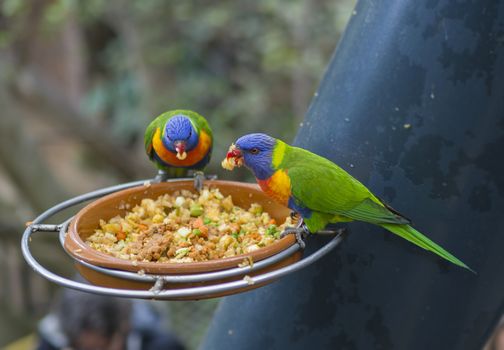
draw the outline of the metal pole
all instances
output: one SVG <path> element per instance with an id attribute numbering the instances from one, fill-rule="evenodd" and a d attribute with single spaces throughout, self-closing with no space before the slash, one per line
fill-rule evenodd
<path id="1" fill-rule="evenodd" d="M 315 264 L 270 286 L 224 299 L 215 316 L 202 349 L 480 349 L 503 311 L 504 269 L 504 2 L 485 0 L 474 2 L 398 0 L 388 1 L 359 1 L 359 3 L 294 142 L 331 159 L 369 186 L 376 194 L 413 219 L 416 227 L 470 265 L 479 275 L 457 268 L 375 226 L 350 222 L 351 233 L 341 248 Z"/>

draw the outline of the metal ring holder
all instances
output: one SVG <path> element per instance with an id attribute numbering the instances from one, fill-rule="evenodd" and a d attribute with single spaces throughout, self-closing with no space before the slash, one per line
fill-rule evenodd
<path id="1" fill-rule="evenodd" d="M 179 283 L 203 282 L 241 275 L 258 270 L 273 264 L 293 254 L 302 248 L 298 243 L 279 253 L 263 260 L 257 262 L 250 266 L 239 267 L 213 272 L 188 275 L 165 275 L 145 274 L 141 275 L 137 273 L 106 268 L 93 265 L 79 259 L 72 257 L 73 260 L 95 271 L 114 277 L 131 281 L 152 283 L 153 287 L 149 290 L 120 289 L 103 287 L 74 281 L 49 271 L 36 260 L 30 251 L 30 243 L 32 235 L 36 233 L 59 233 L 59 241 L 64 250 L 64 240 L 71 217 L 61 224 L 44 224 L 45 221 L 61 211 L 117 191 L 141 185 L 150 180 L 142 180 L 105 188 L 84 194 L 65 201 L 49 209 L 37 217 L 25 230 L 21 242 L 22 253 L 27 263 L 39 274 L 45 278 L 61 286 L 85 292 L 118 297 L 160 299 L 191 298 L 197 299 L 201 296 L 210 293 L 230 292 L 255 283 L 264 283 L 287 275 L 308 266 L 321 258 L 337 246 L 343 240 L 343 233 L 338 233 L 325 245 L 313 253 L 290 265 L 268 272 L 251 277 L 247 280 L 239 280 L 206 286 L 171 289 L 163 289 L 164 282 Z M 172 182 L 188 179 L 170 179 L 166 182 Z M 334 234 L 334 231 L 326 231 L 318 233 L 329 234 Z"/>

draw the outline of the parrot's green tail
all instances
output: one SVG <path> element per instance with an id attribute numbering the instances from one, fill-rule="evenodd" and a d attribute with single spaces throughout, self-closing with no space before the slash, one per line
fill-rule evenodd
<path id="1" fill-rule="evenodd" d="M 460 260 L 447 251 L 437 244 L 409 225 L 387 224 L 382 224 L 380 226 L 420 247 L 432 252 L 456 265 L 467 269 L 475 273 L 475 271 L 473 270 Z"/>

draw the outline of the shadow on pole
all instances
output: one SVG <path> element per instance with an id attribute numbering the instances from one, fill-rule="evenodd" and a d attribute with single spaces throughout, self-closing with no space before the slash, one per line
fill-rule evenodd
<path id="1" fill-rule="evenodd" d="M 217 311 L 202 348 L 209 349 L 481 349 L 503 311 L 504 268 L 504 3 L 497 1 L 464 2 L 396 0 L 392 2 L 380 1 L 360 1 L 331 62 L 294 143 L 333 160 L 365 184 L 376 194 L 413 220 L 414 226 L 476 270 L 476 275 L 442 261 L 437 257 L 373 225 L 358 223 L 348 224 L 351 233 L 344 243 L 327 257 L 300 272 L 259 290 L 225 298 Z M 307 249 L 317 249 L 325 238 L 312 236 Z"/>

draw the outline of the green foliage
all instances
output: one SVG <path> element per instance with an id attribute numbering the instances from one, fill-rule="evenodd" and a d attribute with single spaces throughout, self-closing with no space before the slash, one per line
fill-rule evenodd
<path id="1" fill-rule="evenodd" d="M 98 56 L 106 71 L 94 74 L 88 97 L 84 107 L 107 116 L 114 134 L 134 139 L 142 135 L 143 129 L 158 114 L 168 109 L 187 108 L 199 112 L 209 120 L 216 136 L 214 158 L 220 159 L 231 142 L 244 133 L 255 131 L 264 131 L 289 141 L 293 137 L 342 30 L 341 13 L 348 18 L 353 1 L 349 0 L 341 2 L 323 1 L 308 2 L 304 1 L 263 0 L 259 1 L 197 1 L 169 2 L 157 0 L 149 1 L 121 2 L 130 28 L 125 30 L 124 25 L 109 20 L 117 9 L 105 1 L 80 2 L 83 23 L 89 28 L 102 21 L 111 26 L 115 35 L 100 52 L 89 52 Z M 213 160 L 211 170 L 218 171 L 220 162 Z M 137 45 L 138 52 L 131 52 L 132 45 Z"/>
<path id="2" fill-rule="evenodd" d="M 189 109 L 197 111 L 209 120 L 215 135 L 214 161 L 210 165 L 210 171 L 220 171 L 219 161 L 229 144 L 242 134 L 255 131 L 263 131 L 290 142 L 295 134 L 351 10 L 354 0 L 335 1 L 267 0 L 179 1 L 69 0 L 41 1 L 36 9 L 21 0 L 5 0 L 1 6 L 2 15 L 9 21 L 9 30 L 4 32 L 0 26 L 0 45 L 6 45 L 22 33 L 24 27 L 29 25 L 34 11 L 41 11 L 39 28 L 47 34 L 66 30 L 66 20 L 70 15 L 77 20 L 83 40 L 87 75 L 87 92 L 81 107 L 85 113 L 103 121 L 113 136 L 122 139 L 126 146 L 138 145 L 149 122 L 163 111 L 174 109 Z M 242 177 L 246 172 L 235 172 Z"/>

